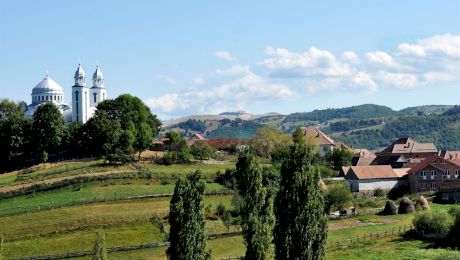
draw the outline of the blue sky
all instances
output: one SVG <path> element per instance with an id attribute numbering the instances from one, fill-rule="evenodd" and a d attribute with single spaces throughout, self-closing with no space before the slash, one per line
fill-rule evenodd
<path id="1" fill-rule="evenodd" d="M 98 61 L 105 76 L 105 82 L 110 98 L 126 92 L 138 96 L 163 120 L 189 114 L 219 113 L 224 111 L 245 110 L 252 113 L 276 112 L 287 113 L 371 103 L 386 105 L 395 109 L 426 104 L 460 104 L 460 1 L 164 1 L 43 1 L 0 0 L 0 97 L 30 102 L 31 89 L 44 77 L 46 72 L 65 89 L 68 103 L 74 74 L 80 58 L 87 75 L 87 82 L 91 83 L 90 77 Z"/>

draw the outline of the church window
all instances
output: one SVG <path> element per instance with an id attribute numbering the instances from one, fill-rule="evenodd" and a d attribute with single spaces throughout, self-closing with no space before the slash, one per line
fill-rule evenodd
<path id="1" fill-rule="evenodd" d="M 75 91 L 75 99 L 77 103 L 78 101 L 78 96 L 79 92 L 77 91 Z"/>
<path id="2" fill-rule="evenodd" d="M 101 94 L 103 95 L 102 98 L 102 100 L 105 100 L 105 93 Z"/>
<path id="3" fill-rule="evenodd" d="M 46 101 L 48 101 L 49 96 L 46 96 Z"/>
<path id="4" fill-rule="evenodd" d="M 98 102 L 96 100 L 97 93 L 93 93 L 94 99 L 94 103 Z"/>

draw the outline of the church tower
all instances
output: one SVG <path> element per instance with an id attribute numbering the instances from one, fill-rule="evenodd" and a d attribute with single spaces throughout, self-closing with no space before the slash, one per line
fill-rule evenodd
<path id="1" fill-rule="evenodd" d="M 72 88 L 72 121 L 77 121 L 81 125 L 87 122 L 89 118 L 88 113 L 89 115 L 89 90 L 86 84 L 86 78 L 85 73 L 83 69 L 80 64 L 79 65 L 75 73 L 74 80 L 75 78 L 75 84 Z"/>
<path id="2" fill-rule="evenodd" d="M 107 93 L 106 89 L 104 85 L 104 78 L 102 73 L 98 65 L 95 72 L 94 71 L 92 82 L 93 80 L 93 85 L 90 90 L 90 103 L 91 107 L 97 107 L 98 104 L 103 101 L 107 99 Z"/>

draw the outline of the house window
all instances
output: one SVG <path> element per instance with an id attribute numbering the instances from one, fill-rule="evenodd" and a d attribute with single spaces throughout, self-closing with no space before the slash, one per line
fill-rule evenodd
<path id="1" fill-rule="evenodd" d="M 437 183 L 436 182 L 432 182 L 431 185 L 431 189 L 437 189 Z"/>
<path id="2" fill-rule="evenodd" d="M 447 170 L 443 173 L 444 175 L 447 179 L 450 179 L 450 172 L 451 171 Z"/>
<path id="3" fill-rule="evenodd" d="M 421 183 L 420 186 L 421 189 L 426 189 L 427 187 L 427 183 Z"/>
<path id="4" fill-rule="evenodd" d="M 431 179 L 436 179 L 437 178 L 437 174 L 436 170 L 432 170 L 431 175 Z"/>
<path id="5" fill-rule="evenodd" d="M 420 176 L 422 179 L 426 179 L 426 174 L 427 176 L 426 171 L 422 171 L 420 172 Z"/>
<path id="6" fill-rule="evenodd" d="M 459 174 L 459 170 L 455 170 L 455 178 L 459 179 L 458 178 L 460 177 Z"/>

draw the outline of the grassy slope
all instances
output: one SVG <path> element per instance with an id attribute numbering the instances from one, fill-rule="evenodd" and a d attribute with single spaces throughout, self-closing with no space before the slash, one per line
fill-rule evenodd
<path id="1" fill-rule="evenodd" d="M 163 185 L 145 180 L 125 180 L 123 181 L 113 181 L 86 183 L 80 185 L 68 187 L 47 192 L 40 192 L 33 195 L 25 195 L 2 200 L 0 202 L 0 216 L 2 215 L 30 211 L 34 211 L 38 208 L 47 208 L 59 205 L 67 205 L 71 203 L 76 203 L 100 199 L 106 199 L 125 198 L 129 196 L 133 196 L 150 194 L 171 193 L 174 191 L 174 184 L 167 184 Z M 212 191 L 224 189 L 224 187 L 216 183 L 208 183 L 206 187 L 206 191 Z"/>

